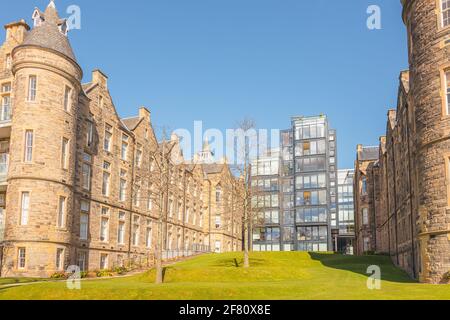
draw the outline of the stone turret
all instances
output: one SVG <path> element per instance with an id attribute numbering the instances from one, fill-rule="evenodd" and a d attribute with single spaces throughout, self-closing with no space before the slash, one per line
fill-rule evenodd
<path id="1" fill-rule="evenodd" d="M 34 12 L 35 26 L 25 37 L 24 42 L 12 50 L 15 99 L 12 124 L 10 155 L 10 169 L 8 175 L 7 210 L 7 222 L 5 232 L 5 240 L 7 244 L 4 254 L 8 260 L 3 266 L 2 276 L 48 276 L 67 267 L 71 251 L 72 234 L 71 229 L 74 197 L 75 173 L 75 151 L 78 103 L 78 99 L 81 89 L 82 70 L 77 63 L 63 26 L 65 22 L 59 18 L 55 5 L 52 0 L 43 13 L 39 11 L 39 17 Z M 14 259 L 26 250 L 25 261 L 20 266 L 20 259 Z"/>
<path id="2" fill-rule="evenodd" d="M 421 281 L 436 283 L 444 282 L 444 274 L 450 271 L 450 206 L 448 189 L 450 178 L 448 173 L 450 142 L 450 129 L 449 102 L 447 96 L 447 79 L 446 75 L 450 70 L 450 23 L 446 15 L 443 11 L 443 0 L 402 0 L 403 8 L 403 19 L 408 31 L 410 75 L 410 90 L 408 100 L 410 116 L 414 121 L 412 130 L 416 132 L 415 150 L 413 154 L 417 174 L 417 208 L 415 226 L 418 270 Z"/>

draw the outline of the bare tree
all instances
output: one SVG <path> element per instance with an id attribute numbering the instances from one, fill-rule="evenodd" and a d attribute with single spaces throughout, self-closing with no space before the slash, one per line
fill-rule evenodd
<path id="1" fill-rule="evenodd" d="M 132 196 L 134 200 L 139 202 L 146 201 L 149 212 L 156 206 L 158 215 L 158 224 L 155 251 L 156 284 L 161 284 L 163 281 L 162 254 L 164 245 L 164 232 L 167 222 L 167 203 L 170 186 L 170 157 L 174 144 L 167 140 L 166 128 L 163 128 L 163 139 L 161 143 L 156 142 L 154 149 L 149 151 L 148 160 L 149 167 L 140 172 L 140 176 L 139 183 L 133 186 Z M 142 180 L 148 181 L 147 197 L 142 197 Z"/>
<path id="2" fill-rule="evenodd" d="M 197 197 L 203 192 L 199 188 L 200 184 L 194 183 L 194 187 L 190 181 L 197 166 L 196 162 L 188 166 L 180 154 L 174 151 L 179 142 L 168 138 L 164 127 L 163 130 L 163 138 L 162 142 L 156 145 L 155 149 L 150 151 L 149 158 L 149 169 L 141 171 L 141 177 L 148 181 L 147 197 L 141 197 L 140 186 L 135 188 L 133 195 L 141 200 L 147 200 L 147 205 L 149 210 L 153 210 L 157 209 L 158 215 L 158 224 L 156 240 L 155 253 L 156 284 L 163 284 L 163 271 L 162 262 L 164 249 L 169 249 L 169 218 L 171 218 L 174 212 L 175 204 L 172 196 L 180 193 L 180 187 L 184 201 L 182 206 L 178 207 L 178 211 L 182 213 L 180 219 L 185 226 L 187 216 L 185 204 L 187 198 Z M 183 225 L 182 241 L 185 241 L 185 228 Z M 180 250 L 179 244 L 177 243 L 178 250 Z M 194 210 L 194 214 L 199 213 Z M 178 172 L 181 176 L 177 177 Z M 187 248 L 186 244 L 182 247 Z"/>
<path id="3" fill-rule="evenodd" d="M 242 164 L 236 163 L 235 167 L 238 173 L 242 183 L 242 191 L 237 193 L 239 200 L 243 207 L 243 215 L 242 219 L 244 243 L 244 268 L 250 268 L 250 262 L 249 256 L 250 246 L 250 236 L 253 217 L 252 194 L 250 186 L 251 170 L 251 155 L 255 153 L 257 154 L 258 147 L 258 143 L 252 143 L 252 139 L 245 138 L 245 143 L 237 147 L 241 149 L 236 151 L 241 155 Z M 236 129 L 245 134 L 246 137 L 253 130 L 257 140 L 256 126 L 255 121 L 249 118 L 246 118 L 237 122 Z"/>
<path id="4" fill-rule="evenodd" d="M 242 210 L 241 195 L 237 194 L 243 189 L 239 187 L 240 179 L 237 179 L 232 173 L 220 179 L 220 184 L 216 186 L 215 196 L 215 206 L 216 214 L 220 216 L 220 225 L 218 226 L 222 231 L 225 234 L 231 239 L 230 243 L 231 251 L 234 250 L 236 244 L 239 238 L 238 234 L 240 230 L 239 231 L 240 222 L 242 218 Z"/>

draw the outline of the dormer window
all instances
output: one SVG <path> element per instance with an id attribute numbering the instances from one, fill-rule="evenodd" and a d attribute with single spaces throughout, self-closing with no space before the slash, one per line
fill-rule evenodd
<path id="1" fill-rule="evenodd" d="M 43 17 L 42 17 L 40 12 L 37 8 L 33 13 L 32 18 L 34 23 L 34 27 L 37 27 L 41 25 L 43 21 Z"/>
<path id="2" fill-rule="evenodd" d="M 63 23 L 59 25 L 59 29 L 62 34 L 66 36 L 67 36 L 68 30 L 68 28 L 67 21 L 64 21 Z"/>

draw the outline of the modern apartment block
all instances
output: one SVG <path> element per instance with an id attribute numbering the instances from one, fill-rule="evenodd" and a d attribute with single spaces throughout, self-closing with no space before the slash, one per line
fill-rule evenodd
<path id="1" fill-rule="evenodd" d="M 363 170 L 355 171 L 355 202 L 363 202 L 364 197 L 372 200 L 368 205 L 368 219 L 364 219 L 366 206 L 359 209 L 356 229 L 367 228 L 363 226 L 367 221 L 372 232 L 358 236 L 358 254 L 363 254 L 366 248 L 390 255 L 394 263 L 422 282 L 435 283 L 448 283 L 450 266 L 450 151 L 450 17 L 450 0 L 402 0 L 403 10 L 403 20 L 406 26 L 408 38 L 409 71 L 400 72 L 398 97 L 396 109 L 388 111 L 386 136 L 380 138 L 378 158 L 364 167 L 369 168 L 368 174 Z"/>
<path id="2" fill-rule="evenodd" d="M 331 229 L 337 227 L 337 168 L 336 131 L 329 128 L 328 120 L 325 115 L 313 117 L 293 117 L 291 129 L 281 131 L 280 150 L 261 157 L 253 163 L 252 170 L 253 206 L 259 218 L 255 220 L 253 231 L 253 250 L 308 251 L 333 251 L 333 246 Z"/>
<path id="3" fill-rule="evenodd" d="M 337 232 L 334 240 L 335 244 L 335 251 L 341 253 L 350 254 L 354 254 L 355 232 L 355 217 L 353 189 L 354 179 L 354 169 L 345 169 L 343 170 L 338 170 L 338 207 Z"/>
<path id="4" fill-rule="evenodd" d="M 280 155 L 279 150 L 269 150 L 266 154 L 261 156 L 252 163 L 252 177 L 251 181 L 253 193 L 252 195 L 253 221 L 253 234 L 252 239 L 254 251 L 276 251 L 291 250 L 291 245 L 293 249 L 293 239 L 289 240 L 288 247 L 282 246 L 281 229 L 285 222 L 291 222 L 287 219 L 282 219 L 280 213 L 280 178 L 279 174 L 280 162 Z M 282 234 L 286 233 L 285 229 Z"/>
<path id="5" fill-rule="evenodd" d="M 0 83 L 1 93 L 0 146 L 0 268 L 2 277 L 24 276 L 45 277 L 64 270 L 71 265 L 77 265 L 83 270 L 100 270 L 122 265 L 126 262 L 152 258 L 155 252 L 160 213 L 163 212 L 163 249 L 168 252 L 212 251 L 220 245 L 220 252 L 241 249 L 242 235 L 241 221 L 242 205 L 237 205 L 230 189 L 224 190 L 223 197 L 230 204 L 217 213 L 222 216 L 227 229 L 215 228 L 213 237 L 210 232 L 213 224 L 211 204 L 221 202 L 222 197 L 217 197 L 219 184 L 236 186 L 233 190 L 239 190 L 239 181 L 227 173 L 229 169 L 226 164 L 195 165 L 184 160 L 176 135 L 163 143 L 158 142 L 153 129 L 150 111 L 143 106 L 136 117 L 120 119 L 108 89 L 108 78 L 102 71 L 94 70 L 90 83 L 81 83 L 83 72 L 76 59 L 68 39 L 66 21 L 59 18 L 54 2 L 50 2 L 44 13 L 36 8 L 32 15 L 34 27 L 30 28 L 24 20 L 6 25 L 6 40 L 0 48 Z M 234 207 L 233 214 L 226 211 Z"/>

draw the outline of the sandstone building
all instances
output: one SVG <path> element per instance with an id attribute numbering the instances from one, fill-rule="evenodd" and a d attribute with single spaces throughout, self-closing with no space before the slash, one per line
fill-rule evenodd
<path id="1" fill-rule="evenodd" d="M 6 25 L 6 41 L 0 48 L 0 235 L 0 264 L 1 276 L 30 276 L 45 277 L 65 269 L 70 265 L 77 265 L 83 270 L 109 269 L 129 262 L 154 257 L 159 216 L 163 213 L 164 250 L 167 257 L 194 252 L 241 250 L 242 233 L 241 224 L 241 210 L 230 193 L 226 194 L 228 206 L 218 210 L 215 206 L 219 205 L 217 193 L 221 184 L 234 185 L 238 191 L 240 182 L 231 175 L 226 164 L 195 164 L 184 161 L 177 137 L 173 136 L 169 141 L 158 143 L 152 127 L 151 112 L 143 106 L 135 118 L 120 119 L 108 90 L 108 77 L 99 70 L 93 71 L 91 83 L 81 83 L 83 72 L 76 59 L 68 39 L 66 21 L 58 16 L 55 4 L 51 1 L 44 13 L 36 8 L 33 14 L 34 28 L 30 28 L 24 20 Z M 215 216 L 219 216 L 224 220 L 219 227 L 213 226 Z"/>
<path id="2" fill-rule="evenodd" d="M 450 269 L 450 104 L 450 0 L 402 0 L 403 8 L 403 18 L 408 33 L 409 71 L 401 71 L 397 108 L 388 112 L 386 136 L 380 139 L 379 153 L 369 164 L 357 159 L 356 164 L 355 202 L 359 203 L 357 214 L 357 229 L 366 231 L 358 234 L 358 253 L 362 254 L 365 250 L 389 254 L 395 263 L 404 269 L 412 276 L 424 282 L 435 283 L 448 282 Z M 367 207 L 369 212 L 369 226 L 364 226 L 364 211 Z M 373 188 L 367 190 L 367 196 L 363 196 L 362 189 L 365 183 Z M 369 173 L 358 168 L 369 168 Z M 369 244 L 364 248 L 364 237 Z"/>

